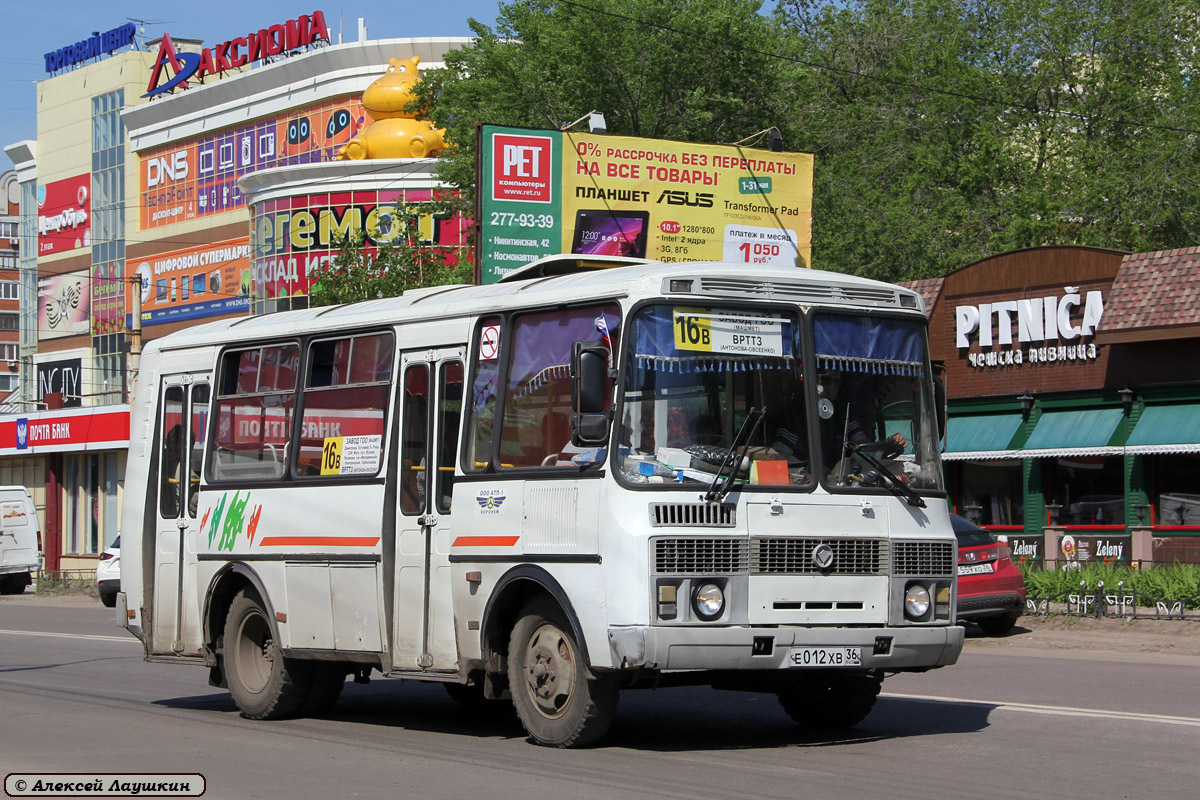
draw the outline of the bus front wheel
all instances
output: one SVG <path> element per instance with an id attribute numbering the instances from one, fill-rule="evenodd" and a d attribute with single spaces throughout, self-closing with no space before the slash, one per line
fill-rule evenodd
<path id="1" fill-rule="evenodd" d="M 231 694 L 243 717 L 260 720 L 285 718 L 295 713 L 304 701 L 309 687 L 310 664 L 283 658 L 280 653 L 273 626 L 257 597 L 243 590 L 235 596 L 228 612 L 224 635 L 224 669 Z"/>
<path id="2" fill-rule="evenodd" d="M 811 730 L 835 730 L 851 727 L 864 720 L 873 708 L 882 685 L 882 676 L 876 672 L 856 673 L 835 671 L 821 672 L 798 671 L 790 676 L 778 691 L 779 702 L 792 719 L 802 727 Z"/>
<path id="3" fill-rule="evenodd" d="M 514 707 L 525 729 L 538 745 L 563 748 L 593 744 L 606 733 L 614 718 L 619 691 L 613 681 L 591 676 L 564 615 L 552 602 L 540 601 L 526 605 L 512 631 L 508 656 L 509 683 Z"/>

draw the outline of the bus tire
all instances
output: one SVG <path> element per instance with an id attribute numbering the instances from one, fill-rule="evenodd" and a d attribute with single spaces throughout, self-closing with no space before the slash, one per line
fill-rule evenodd
<path id="1" fill-rule="evenodd" d="M 274 627 L 257 596 L 243 590 L 233 598 L 226 621 L 223 652 L 224 670 L 233 699 L 244 717 L 258 720 L 279 719 L 293 715 L 300 707 L 306 696 L 311 676 L 311 664 L 283 658 L 279 650 Z"/>
<path id="2" fill-rule="evenodd" d="M 610 679 L 592 677 L 583 660 L 580 649 L 561 610 L 550 600 L 530 602 L 523 610 L 511 633 L 508 657 L 508 676 L 513 705 L 524 728 L 537 745 L 562 748 L 583 746 L 597 742 L 608 730 L 614 718 L 618 695 L 616 684 Z"/>
<path id="3" fill-rule="evenodd" d="M 835 671 L 821 672 L 805 672 L 788 676 L 778 691 L 779 700 L 784 709 L 797 724 L 808 730 L 823 731 L 837 730 L 851 727 L 864 720 L 873 708 L 882 685 L 882 675 L 876 672 L 856 673 Z"/>
<path id="4" fill-rule="evenodd" d="M 323 662 L 319 661 L 312 664 L 309 685 L 300 709 L 301 716 L 311 716 L 323 714 L 332 710 L 338 701 L 345 685 L 346 678 L 350 671 L 349 665 L 341 662 Z"/>

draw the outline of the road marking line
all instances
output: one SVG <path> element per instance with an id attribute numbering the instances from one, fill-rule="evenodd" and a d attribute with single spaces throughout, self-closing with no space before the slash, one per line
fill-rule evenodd
<path id="1" fill-rule="evenodd" d="M 1196 727 L 1200 727 L 1200 718 L 1098 709 L 1056 706 L 1001 701 L 892 693 L 881 693 L 880 697 L 925 701 L 955 703 L 992 706 L 998 709 L 1053 715 L 1141 721 Z"/>
<path id="2" fill-rule="evenodd" d="M 31 636 L 76 639 L 106 641 L 117 641 L 141 644 L 141 642 L 132 636 L 113 636 L 76 634 L 45 632 L 0 629 L 0 634 Z"/>

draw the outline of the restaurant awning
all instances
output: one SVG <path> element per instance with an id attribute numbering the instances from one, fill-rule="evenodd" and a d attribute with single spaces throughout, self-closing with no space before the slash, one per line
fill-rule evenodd
<path id="1" fill-rule="evenodd" d="M 1121 408 L 1096 409 L 1046 412 L 1042 415 L 1029 439 L 1018 455 L 1025 457 L 1101 456 L 1124 453 L 1125 448 L 1109 445 L 1124 415 Z"/>
<path id="2" fill-rule="evenodd" d="M 943 460 L 965 460 L 1019 458 L 1023 456 L 1022 451 L 1010 449 L 1010 445 L 1024 419 L 1020 413 L 959 416 L 950 417 L 947 423 L 946 449 L 943 454 Z"/>
<path id="3" fill-rule="evenodd" d="M 1189 404 L 1147 406 L 1142 413 L 1127 443 L 1125 451 L 1133 454 L 1189 453 L 1200 452 L 1200 406 Z"/>

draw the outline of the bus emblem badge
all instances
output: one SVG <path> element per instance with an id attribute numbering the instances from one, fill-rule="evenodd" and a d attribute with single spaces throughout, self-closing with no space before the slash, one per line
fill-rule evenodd
<path id="1" fill-rule="evenodd" d="M 824 570 L 830 568 L 833 564 L 835 556 L 832 548 L 827 544 L 820 544 L 813 549 L 812 554 L 812 563 L 819 569 Z"/>

